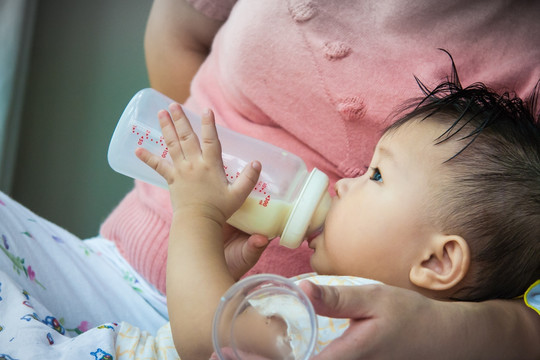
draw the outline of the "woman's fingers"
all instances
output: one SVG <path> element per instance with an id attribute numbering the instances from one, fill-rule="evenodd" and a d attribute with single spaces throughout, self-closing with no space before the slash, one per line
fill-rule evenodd
<path id="1" fill-rule="evenodd" d="M 338 318 L 364 318 L 370 315 L 366 308 L 369 309 L 371 308 L 365 304 L 370 304 L 374 297 L 374 293 L 378 285 L 367 285 L 360 287 L 319 286 L 308 281 L 301 281 L 300 286 L 310 299 L 318 315 L 320 315 Z"/>

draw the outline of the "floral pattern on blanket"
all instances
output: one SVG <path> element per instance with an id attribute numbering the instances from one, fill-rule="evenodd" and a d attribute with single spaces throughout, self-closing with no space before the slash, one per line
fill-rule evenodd
<path id="1" fill-rule="evenodd" d="M 26 291 L 19 289 L 5 277 L 5 273 L 0 272 L 0 343 L 12 345 L 17 353 L 0 353 L 0 359 L 20 359 L 26 350 L 30 356 L 37 353 L 42 354 L 46 357 L 47 352 L 46 347 L 51 347 L 51 354 L 56 354 L 55 345 L 63 346 L 66 341 L 71 341 L 71 346 L 65 348 L 77 355 L 84 354 L 86 359 L 99 360 L 114 360 L 114 346 L 118 324 L 114 323 L 106 324 L 90 329 L 88 322 L 84 321 L 77 327 L 73 329 L 64 328 L 63 320 L 48 314 L 43 316 L 44 309 L 40 306 L 34 308 L 32 296 Z M 71 337 L 65 334 L 71 332 L 75 335 L 82 334 L 89 329 L 88 337 Z M 100 343 L 99 338 L 104 336 L 103 346 L 99 347 L 95 345 Z M 24 344 L 35 344 L 35 346 L 25 348 Z M 106 334 L 96 335 L 96 332 L 102 332 L 107 331 Z M 8 300 L 10 304 L 5 304 Z M 38 313 L 42 313 L 41 317 Z"/>
<path id="2" fill-rule="evenodd" d="M 24 273 L 26 277 L 37 284 L 44 289 L 46 289 L 44 285 L 37 280 L 36 275 L 30 264 L 27 267 L 25 264 L 25 259 L 20 257 L 13 254 L 9 251 L 9 243 L 7 237 L 2 233 L 2 244 L 0 244 L 0 249 L 12 262 L 14 271 L 19 275 L 22 273 Z M 27 232 L 22 233 L 32 238 L 31 234 Z"/>

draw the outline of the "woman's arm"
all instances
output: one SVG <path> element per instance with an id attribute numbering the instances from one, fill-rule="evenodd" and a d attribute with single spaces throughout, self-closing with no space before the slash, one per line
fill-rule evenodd
<path id="1" fill-rule="evenodd" d="M 478 303 L 468 302 L 445 302 L 429 299 L 413 291 L 384 285 L 372 285 L 357 287 L 330 287 L 318 286 L 306 281 L 300 285 L 312 301 L 317 313 L 326 316 L 352 318 L 351 325 L 342 337 L 335 340 L 313 360 L 342 359 L 449 359 L 521 359 L 540 359 L 540 317 L 518 300 L 513 301 L 495 300 Z"/>
<path id="2" fill-rule="evenodd" d="M 146 62 L 150 83 L 152 87 L 179 102 L 184 102 L 189 95 L 191 80 L 208 54 L 214 37 L 223 22 L 211 19 L 195 10 L 186 0 L 155 0 L 152 7 L 147 24 L 144 41 Z"/>

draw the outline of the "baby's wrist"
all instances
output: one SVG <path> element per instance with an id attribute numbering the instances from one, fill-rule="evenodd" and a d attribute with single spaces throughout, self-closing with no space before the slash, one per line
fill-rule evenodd
<path id="1" fill-rule="evenodd" d="M 205 224 L 210 226 L 214 224 L 221 228 L 225 225 L 226 219 L 224 215 L 220 211 L 216 209 L 210 209 L 203 207 L 186 207 L 173 210 L 173 223 L 184 223 L 192 227 L 196 224 Z"/>

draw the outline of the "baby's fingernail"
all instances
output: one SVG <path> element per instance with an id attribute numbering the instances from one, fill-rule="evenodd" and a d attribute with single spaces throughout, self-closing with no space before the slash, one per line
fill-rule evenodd
<path id="1" fill-rule="evenodd" d="M 159 111 L 158 112 L 158 118 L 162 118 L 166 116 L 166 114 L 168 114 L 167 110 L 163 109 Z"/>
<path id="2" fill-rule="evenodd" d="M 251 162 L 252 169 L 253 168 L 258 171 L 261 170 L 261 166 L 260 162 L 256 161 L 255 161 Z"/>
<path id="3" fill-rule="evenodd" d="M 322 289 L 316 285 L 312 287 L 312 293 L 313 299 L 317 300 L 321 299 L 323 295 L 322 293 Z"/>
<path id="4" fill-rule="evenodd" d="M 169 105 L 169 109 L 172 115 L 173 113 L 175 114 L 180 113 L 182 110 L 181 105 L 177 103 L 173 103 Z"/>

